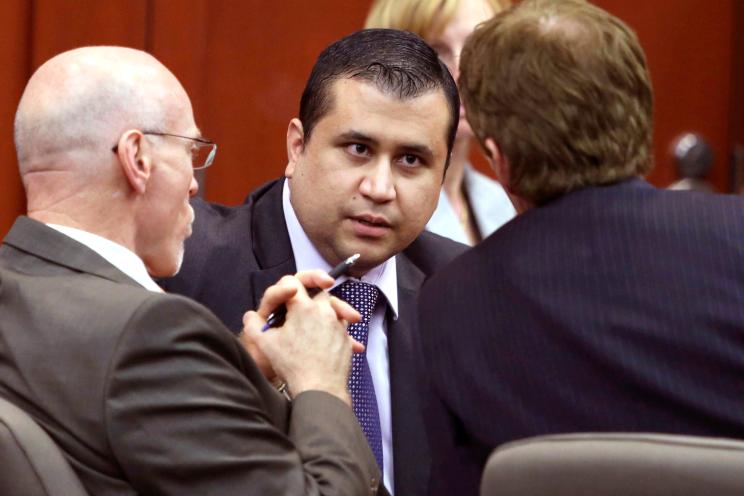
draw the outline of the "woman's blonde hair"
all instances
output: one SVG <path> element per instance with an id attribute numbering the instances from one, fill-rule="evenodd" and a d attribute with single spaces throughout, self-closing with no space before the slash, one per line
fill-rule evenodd
<path id="1" fill-rule="evenodd" d="M 426 39 L 439 34 L 452 18 L 460 0 L 375 0 L 371 7 L 365 23 L 365 28 L 389 28 L 410 31 Z M 507 0 L 486 0 L 492 7 L 496 14 L 511 3 Z"/>

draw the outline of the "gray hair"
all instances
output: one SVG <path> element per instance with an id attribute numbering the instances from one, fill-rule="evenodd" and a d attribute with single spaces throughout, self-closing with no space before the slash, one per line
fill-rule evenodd
<path id="1" fill-rule="evenodd" d="M 87 47 L 63 53 L 53 58 L 39 68 L 29 82 L 19 104 L 14 123 L 14 138 L 21 173 L 36 160 L 47 155 L 84 150 L 95 154 L 108 153 L 125 129 L 162 129 L 166 123 L 170 98 L 165 85 L 161 84 L 163 66 L 152 57 L 140 51 L 116 47 Z"/>

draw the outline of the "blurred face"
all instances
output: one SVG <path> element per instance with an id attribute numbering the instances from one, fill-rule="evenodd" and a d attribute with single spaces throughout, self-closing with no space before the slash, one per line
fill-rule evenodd
<path id="1" fill-rule="evenodd" d="M 331 86 L 332 109 L 317 122 L 309 141 L 305 141 L 300 121 L 295 119 L 290 123 L 287 140 L 289 160 L 286 172 L 289 182 L 292 205 L 305 232 L 327 262 L 333 266 L 354 253 L 360 253 L 361 257 L 355 268 L 355 275 L 361 275 L 404 249 L 420 234 L 436 206 L 447 156 L 446 135 L 449 110 L 442 90 L 432 91 L 413 99 L 402 100 L 381 92 L 372 84 L 351 79 L 340 79 Z"/>
<path id="2" fill-rule="evenodd" d="M 147 185 L 142 212 L 142 218 L 139 225 L 143 226 L 139 253 L 151 275 L 158 277 L 167 277 L 177 273 L 182 263 L 184 250 L 184 241 L 191 234 L 194 212 L 188 200 L 197 193 L 198 187 L 193 174 L 192 157 L 193 142 L 187 139 L 146 135 L 152 166 L 151 175 Z M 184 136 L 199 137 L 199 132 L 194 122 L 190 103 L 182 118 L 170 129 L 162 131 Z"/>
<path id="3" fill-rule="evenodd" d="M 450 21 L 444 28 L 441 33 L 426 40 L 438 54 L 442 60 L 447 66 L 456 81 L 459 77 L 459 65 L 460 55 L 466 39 L 470 35 L 477 25 L 491 18 L 495 13 L 490 4 L 484 0 L 460 0 Z M 461 104 L 460 113 L 460 121 L 457 132 L 456 140 L 473 138 L 473 132 L 466 119 L 464 108 Z"/>

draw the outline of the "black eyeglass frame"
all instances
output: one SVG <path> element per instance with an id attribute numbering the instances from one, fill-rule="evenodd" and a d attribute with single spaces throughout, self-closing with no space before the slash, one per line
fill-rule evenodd
<path id="1" fill-rule="evenodd" d="M 204 164 L 199 166 L 192 166 L 193 170 L 202 170 L 207 168 L 213 163 L 217 149 L 217 144 L 209 139 L 191 137 L 169 133 L 154 131 L 140 131 L 144 135 L 148 135 L 174 137 L 194 141 L 206 146 L 211 146 L 212 148 L 206 159 Z M 112 147 L 111 151 L 118 154 L 118 144 Z"/>

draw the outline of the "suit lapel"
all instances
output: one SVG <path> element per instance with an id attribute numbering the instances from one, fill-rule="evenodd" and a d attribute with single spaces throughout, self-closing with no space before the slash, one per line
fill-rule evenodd
<path id="1" fill-rule="evenodd" d="M 399 308 L 399 317 L 397 321 L 388 316 L 388 347 L 390 371 L 395 490 L 399 494 L 425 494 L 425 487 L 429 475 L 430 457 L 419 403 L 419 389 L 416 376 L 416 365 L 412 342 L 413 334 L 417 320 L 416 309 L 416 300 L 419 288 L 424 281 L 424 274 L 409 261 L 404 254 L 399 254 L 396 261 L 397 269 Z"/>
<path id="2" fill-rule="evenodd" d="M 141 287 L 138 283 L 116 268 L 93 250 L 71 238 L 37 221 L 25 216 L 19 216 L 6 236 L 3 242 L 12 247 L 47 261 L 79 272 L 83 272 L 115 282 Z"/>
<path id="3" fill-rule="evenodd" d="M 390 371 L 395 486 L 397 494 L 424 494 L 429 475 L 430 459 L 427 440 L 419 407 L 419 395 L 412 341 L 412 336 L 417 318 L 415 305 L 418 291 L 426 276 L 403 253 L 396 259 L 399 306 L 399 320 L 393 320 L 389 312 L 387 318 L 388 347 Z M 283 180 L 279 180 L 251 195 L 246 201 L 255 204 L 252 209 L 252 234 L 254 255 L 260 269 L 251 273 L 250 278 L 254 308 L 258 306 L 260 298 L 264 291 L 284 275 L 296 273 L 296 266 L 282 207 L 282 196 Z"/>
<path id="4" fill-rule="evenodd" d="M 257 308 L 260 302 L 260 298 L 268 287 L 278 281 L 283 275 L 296 273 L 296 267 L 282 207 L 282 194 L 284 179 L 274 182 L 265 189 L 260 190 L 249 197 L 247 201 L 255 203 L 251 216 L 252 222 L 251 227 L 254 253 L 259 269 L 249 274 L 252 290 L 253 308 Z"/>

